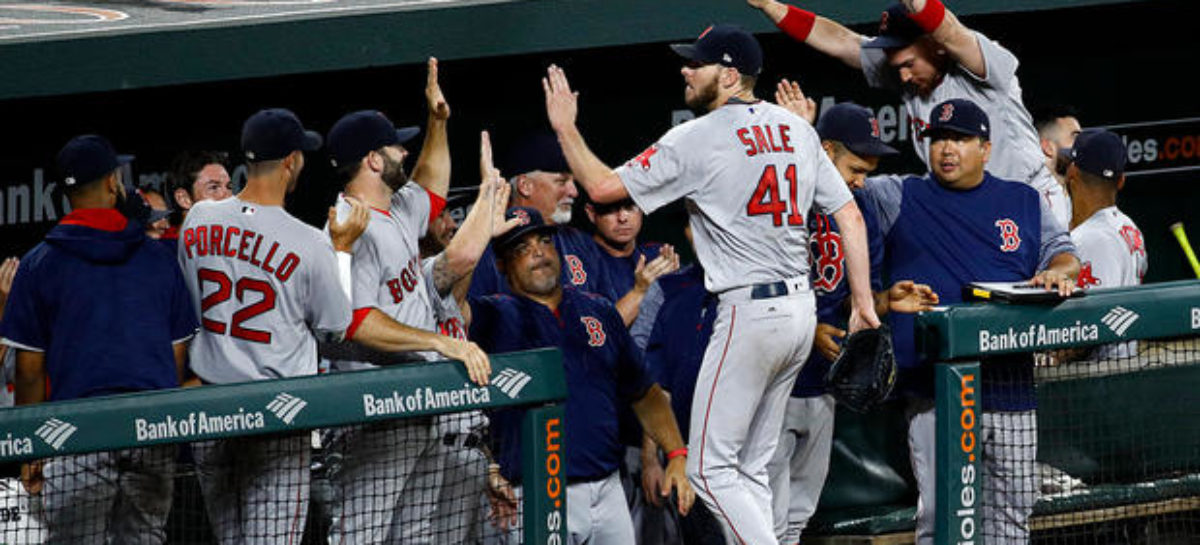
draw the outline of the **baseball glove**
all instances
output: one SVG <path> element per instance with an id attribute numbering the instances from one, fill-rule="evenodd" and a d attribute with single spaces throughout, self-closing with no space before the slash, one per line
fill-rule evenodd
<path id="1" fill-rule="evenodd" d="M 885 324 L 876 329 L 863 329 L 849 336 L 825 378 L 826 388 L 839 403 L 857 412 L 864 413 L 872 409 L 886 398 L 892 390 L 896 379 L 896 367 L 890 330 Z"/>

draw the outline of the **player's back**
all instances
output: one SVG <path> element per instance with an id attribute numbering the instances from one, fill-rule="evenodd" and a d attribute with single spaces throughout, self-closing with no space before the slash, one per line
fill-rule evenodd
<path id="1" fill-rule="evenodd" d="M 316 335 L 339 338 L 351 321 L 349 302 L 337 282 L 335 259 L 330 241 L 318 230 L 299 221 L 280 207 L 248 203 L 235 197 L 220 201 L 196 203 L 182 227 L 178 254 L 188 285 L 201 316 L 202 328 L 190 348 L 191 369 L 205 382 L 224 383 L 315 374 L 317 369 Z"/>
<path id="2" fill-rule="evenodd" d="M 674 146 L 685 161 L 681 178 L 699 177 L 694 188 L 686 197 L 697 254 L 706 271 L 708 288 L 715 292 L 751 284 L 808 276 L 808 233 L 805 219 L 816 202 L 822 212 L 833 212 L 851 199 L 850 192 L 822 149 L 816 132 L 807 122 L 774 104 L 760 103 L 730 103 L 671 131 L 660 144 Z"/>
<path id="3" fill-rule="evenodd" d="M 1133 221 L 1114 205 L 1097 211 L 1090 217 L 1071 231 L 1071 237 L 1077 248 L 1082 270 L 1078 280 L 1080 287 L 1089 288 L 1093 287 L 1104 288 L 1140 285 L 1147 268 L 1147 255 L 1142 233 Z"/>

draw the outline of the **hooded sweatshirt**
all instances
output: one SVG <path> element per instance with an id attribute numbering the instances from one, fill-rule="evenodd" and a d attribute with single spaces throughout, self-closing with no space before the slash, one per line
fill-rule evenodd
<path id="1" fill-rule="evenodd" d="M 130 222 L 114 209 L 78 209 L 65 216 L 40 243 L 22 258 L 0 329 L 5 343 L 18 349 L 45 353 L 48 399 L 53 401 L 179 386 L 172 344 L 188 340 L 197 330 L 197 317 L 180 269 L 172 253 L 162 245 L 149 243 L 139 222 Z"/>

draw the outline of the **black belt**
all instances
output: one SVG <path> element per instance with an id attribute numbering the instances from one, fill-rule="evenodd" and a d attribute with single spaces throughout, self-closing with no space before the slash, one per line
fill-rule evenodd
<path id="1" fill-rule="evenodd" d="M 478 434 L 474 433 L 446 433 L 443 438 L 443 445 L 450 447 L 460 446 L 460 438 L 461 438 L 461 448 L 479 448 L 483 443 L 482 437 Z"/>
<path id="2" fill-rule="evenodd" d="M 778 282 L 755 284 L 751 286 L 750 298 L 755 300 L 762 299 L 766 299 L 788 295 L 789 293 L 787 282 L 783 281 L 776 281 Z"/>

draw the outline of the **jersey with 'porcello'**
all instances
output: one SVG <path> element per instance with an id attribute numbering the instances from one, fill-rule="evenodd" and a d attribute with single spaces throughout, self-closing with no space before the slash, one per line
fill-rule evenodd
<path id="1" fill-rule="evenodd" d="M 617 406 L 639 400 L 652 384 L 644 362 L 614 306 L 603 297 L 564 286 L 557 311 L 524 297 L 499 294 L 472 301 L 472 318 L 470 338 L 489 354 L 557 346 L 562 352 L 568 395 L 565 407 L 565 433 L 571 442 L 566 454 L 565 473 L 569 481 L 589 481 L 603 478 L 617 470 L 623 451 L 618 434 Z M 498 458 L 503 476 L 518 483 L 521 475 L 520 431 L 523 409 L 497 410 L 492 417 L 492 434 L 499 444 Z"/>
<path id="2" fill-rule="evenodd" d="M 317 373 L 317 340 L 339 340 L 352 320 L 349 302 L 339 283 L 336 260 L 331 242 L 321 231 L 294 218 L 280 206 L 263 206 L 235 198 L 195 203 L 182 226 L 178 255 L 190 293 L 200 313 L 202 328 L 190 346 L 190 366 L 205 382 L 222 383 L 312 375 Z"/>
<path id="3" fill-rule="evenodd" d="M 633 200 L 648 214 L 677 199 L 686 199 L 697 257 L 706 271 L 706 286 L 712 293 L 757 283 L 808 276 L 807 217 L 810 207 L 822 213 L 833 213 L 852 199 L 850 191 L 822 148 L 813 126 L 784 108 L 768 103 L 731 101 L 705 115 L 670 129 L 659 141 L 616 171 Z"/>
<path id="4" fill-rule="evenodd" d="M 929 285 L 939 296 L 942 305 L 962 302 L 962 286 L 973 281 L 1021 282 L 1030 279 L 1058 254 L 1075 250 L 1064 228 L 1055 220 L 1036 191 L 1024 184 L 1002 180 L 986 173 L 981 184 L 969 190 L 954 190 L 943 187 L 929 175 L 918 177 L 883 176 L 871 178 L 863 192 L 864 201 L 876 210 L 885 244 L 885 266 L 893 279 L 908 279 Z M 1000 360 L 990 367 L 986 361 L 980 380 L 984 409 L 1025 410 L 1035 406 L 1032 388 L 1032 359 L 1019 357 Z M 932 364 L 917 355 L 913 336 L 914 315 L 890 312 L 888 316 L 893 330 L 896 361 L 900 369 L 897 386 L 901 392 L 929 399 L 933 397 Z"/>

